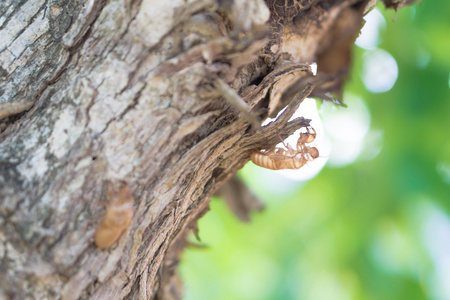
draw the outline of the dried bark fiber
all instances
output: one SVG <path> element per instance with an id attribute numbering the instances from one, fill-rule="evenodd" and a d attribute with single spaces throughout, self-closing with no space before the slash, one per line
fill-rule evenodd
<path id="1" fill-rule="evenodd" d="M 189 230 L 195 229 L 197 219 L 207 211 L 210 196 L 248 161 L 251 150 L 273 147 L 279 141 L 276 132 L 287 135 L 309 124 L 309 120 L 299 119 L 287 122 L 302 99 L 311 93 L 329 99 L 337 99 L 350 61 L 350 49 L 362 23 L 368 0 L 261 1 L 257 0 L 214 1 L 92 0 L 50 1 L 28 0 L 21 1 L 5 0 L 0 5 L 0 256 L 0 298 L 23 299 L 179 299 L 180 285 L 175 270 Z M 118 185 L 127 185 L 134 199 L 131 223 L 118 241 L 104 251 L 94 246 L 93 238 Z M 277 121 L 259 130 L 254 124 L 285 107 L 298 92 L 302 92 Z M 318 62 L 318 75 L 314 78 L 307 63 Z M 240 218 L 246 219 L 247 210 Z"/>

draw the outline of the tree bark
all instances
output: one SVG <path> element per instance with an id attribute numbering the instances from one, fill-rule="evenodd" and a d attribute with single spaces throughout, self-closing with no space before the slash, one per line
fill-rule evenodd
<path id="1" fill-rule="evenodd" d="M 179 299 L 180 284 L 176 274 L 176 266 L 188 233 L 196 228 L 196 222 L 208 209 L 210 196 L 229 179 L 247 162 L 251 151 L 271 148 L 279 142 L 277 133 L 287 136 L 299 128 L 308 126 L 309 121 L 301 118 L 289 121 L 302 99 L 310 95 L 339 102 L 339 94 L 350 62 L 352 45 L 362 25 L 362 17 L 373 1 L 361 0 L 272 0 L 198 1 L 110 0 L 73 0 L 69 1 L 5 0 L 0 5 L 0 255 L 1 259 L 0 298 L 13 299 L 136 299 Z M 94 235 L 106 226 L 113 234 L 106 237 L 112 246 L 101 247 Z M 279 120 L 259 129 L 261 119 L 275 115 L 294 98 Z M 409 1 L 388 1 L 396 9 Z M 317 61 L 318 73 L 314 77 L 309 65 Z"/>

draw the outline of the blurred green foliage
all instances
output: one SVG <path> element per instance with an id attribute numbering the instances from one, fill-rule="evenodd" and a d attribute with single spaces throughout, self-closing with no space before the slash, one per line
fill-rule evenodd
<path id="1" fill-rule="evenodd" d="M 395 12 L 379 7 L 386 19 L 386 27 L 381 33 L 381 42 L 378 47 L 390 53 L 398 63 L 399 75 L 393 88 L 387 92 L 375 94 L 368 92 L 360 78 L 365 51 L 355 46 L 355 59 L 351 78 L 345 90 L 363 98 L 371 114 L 371 127 L 384 132 L 381 152 L 372 159 L 359 158 L 351 164 L 340 168 L 325 167 L 317 176 L 308 182 L 301 183 L 282 178 L 268 182 L 266 173 L 250 164 L 240 171 L 240 176 L 268 206 L 263 213 L 254 213 L 250 224 L 240 223 L 220 199 L 213 198 L 210 212 L 198 222 L 203 243 L 210 247 L 204 250 L 189 248 L 185 250 L 180 270 L 185 286 L 185 300 L 196 299 L 309 299 L 313 300 L 374 299 L 450 299 L 450 221 L 448 214 L 450 207 L 450 1 L 424 1 L 420 4 L 400 9 L 394 23 Z"/>

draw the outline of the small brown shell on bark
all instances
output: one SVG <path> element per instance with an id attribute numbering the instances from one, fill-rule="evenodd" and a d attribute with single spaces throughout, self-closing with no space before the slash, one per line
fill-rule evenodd
<path id="1" fill-rule="evenodd" d="M 133 205 L 134 199 L 132 194 L 127 185 L 123 185 L 118 191 L 117 193 L 114 193 L 113 188 L 109 187 L 108 192 L 108 197 L 110 202 L 107 206 L 105 216 L 97 228 L 94 239 L 95 243 L 98 248 L 105 248 L 109 247 L 115 243 L 127 229 L 131 221 L 133 214 Z"/>

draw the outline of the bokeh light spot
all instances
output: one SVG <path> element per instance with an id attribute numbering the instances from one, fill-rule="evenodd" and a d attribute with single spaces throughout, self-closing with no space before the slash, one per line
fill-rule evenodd
<path id="1" fill-rule="evenodd" d="M 389 91 L 394 85 L 397 79 L 398 75 L 398 68 L 396 60 L 394 59 L 392 55 L 385 51 L 380 49 L 369 51 L 363 56 L 364 61 L 363 64 L 362 76 L 362 80 L 366 88 L 370 91 L 374 93 L 379 93 Z"/>

